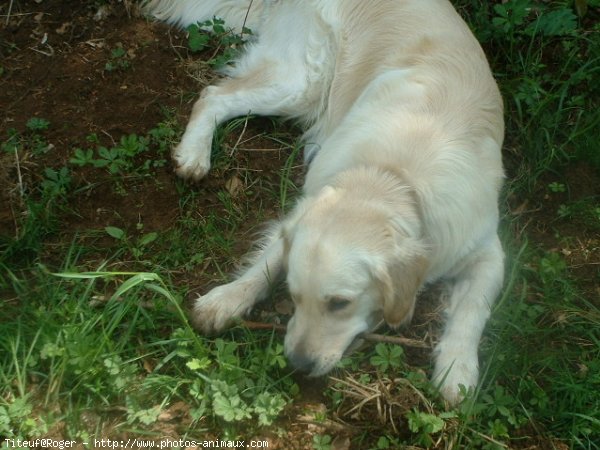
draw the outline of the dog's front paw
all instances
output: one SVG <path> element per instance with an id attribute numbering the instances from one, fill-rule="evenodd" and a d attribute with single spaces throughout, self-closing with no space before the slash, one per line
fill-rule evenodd
<path id="1" fill-rule="evenodd" d="M 441 394 L 446 401 L 452 405 L 459 403 L 464 398 L 461 386 L 467 391 L 476 388 L 479 374 L 477 357 L 469 356 L 462 354 L 450 354 L 440 354 L 437 359 L 432 381 L 438 387 Z"/>
<path id="2" fill-rule="evenodd" d="M 195 301 L 191 315 L 191 319 L 193 326 L 205 334 L 213 334 L 221 332 L 247 313 L 254 302 L 248 302 L 244 296 L 246 291 L 234 282 L 228 284 L 216 287 L 206 294 L 198 297 Z"/>
<path id="3" fill-rule="evenodd" d="M 177 146 L 174 150 L 172 156 L 175 166 L 175 171 L 177 175 L 184 179 L 198 181 L 204 178 L 210 169 L 210 154 L 206 156 L 202 150 L 191 149 L 183 145 L 183 143 Z"/>

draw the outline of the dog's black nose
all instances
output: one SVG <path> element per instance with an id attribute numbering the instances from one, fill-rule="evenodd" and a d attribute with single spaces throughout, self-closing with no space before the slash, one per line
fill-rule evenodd
<path id="1" fill-rule="evenodd" d="M 291 353 L 293 354 L 288 354 L 288 358 L 290 361 L 293 367 L 303 372 L 310 373 L 313 369 L 315 367 L 316 361 L 305 356 L 297 353 Z"/>

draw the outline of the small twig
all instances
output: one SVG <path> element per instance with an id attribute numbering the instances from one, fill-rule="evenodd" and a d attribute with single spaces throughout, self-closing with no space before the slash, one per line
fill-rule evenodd
<path id="1" fill-rule="evenodd" d="M 423 342 L 413 339 L 396 336 L 392 336 L 370 333 L 365 333 L 359 337 L 370 342 L 380 342 L 419 348 L 429 348 L 429 345 Z M 287 330 L 285 325 L 248 321 L 242 321 L 243 325 L 252 330 L 272 330 L 283 333 Z"/>
<path id="2" fill-rule="evenodd" d="M 232 148 L 229 154 L 229 157 L 232 157 L 245 133 L 247 128 L 248 122 L 250 115 L 246 115 L 243 128 L 236 142 Z"/>
<path id="3" fill-rule="evenodd" d="M 13 1 L 15 0 L 11 0 L 8 6 L 8 10 L 7 12 L 5 25 L 8 26 L 9 24 L 10 19 L 11 15 L 12 8 L 13 6 Z"/>
<path id="4" fill-rule="evenodd" d="M 593 265 L 600 265 L 600 262 L 589 262 L 587 263 L 583 263 L 571 265 L 568 266 L 568 268 L 578 268 Z"/>
<path id="5" fill-rule="evenodd" d="M 360 336 L 367 341 L 374 342 L 391 343 L 389 344 L 402 345 L 412 347 L 423 348 L 427 348 L 431 347 L 424 342 L 418 340 L 395 336 L 382 335 L 380 334 L 367 333 Z"/>
<path id="6" fill-rule="evenodd" d="M 281 152 L 283 148 L 263 148 L 265 149 L 257 148 L 242 147 L 238 149 L 238 151 L 249 152 L 257 153 L 260 152 Z"/>
<path id="7" fill-rule="evenodd" d="M 127 15 L 130 20 L 131 18 L 131 6 L 129 1 L 125 0 L 123 3 L 126 10 Z"/>
<path id="8" fill-rule="evenodd" d="M 18 240 L 20 233 L 19 225 L 18 222 L 13 206 L 12 202 L 9 202 L 10 208 L 14 226 L 15 228 L 15 240 Z"/>
<path id="9" fill-rule="evenodd" d="M 244 29 L 246 28 L 246 24 L 251 8 L 252 8 L 253 0 L 251 0 L 247 9 L 244 20 L 242 26 L 241 32 L 240 34 L 240 38 L 242 38 L 244 33 Z"/>
<path id="10" fill-rule="evenodd" d="M 54 52 L 51 46 L 49 52 L 42 51 L 32 47 L 29 48 L 29 49 L 35 52 L 42 54 L 42 55 L 50 57 L 54 55 Z"/>
<path id="11" fill-rule="evenodd" d="M 312 425 L 324 428 L 331 431 L 338 432 L 346 432 L 350 428 L 346 425 L 343 425 L 329 419 L 324 421 L 305 419 L 300 418 L 300 422 L 308 425 Z"/>
<path id="12" fill-rule="evenodd" d="M 112 135 L 103 129 L 99 129 L 101 130 L 99 131 L 108 137 L 109 137 L 112 142 L 112 145 L 115 146 L 116 146 L 117 143 L 116 142 Z"/>
<path id="13" fill-rule="evenodd" d="M 168 31 L 169 43 L 174 52 L 176 53 L 179 59 L 179 60 L 183 60 L 183 58 L 181 54 L 179 52 L 176 47 L 173 43 L 173 41 L 170 29 Z"/>
<path id="14" fill-rule="evenodd" d="M 15 157 L 18 180 L 19 195 L 20 193 L 21 200 L 23 200 L 24 196 L 24 191 L 22 175 L 20 164 L 19 156 L 18 154 L 18 150 L 15 145 Z"/>
<path id="15" fill-rule="evenodd" d="M 484 439 L 502 448 L 508 448 L 505 444 L 492 438 L 492 437 L 486 435 L 469 427 L 470 430 Z"/>

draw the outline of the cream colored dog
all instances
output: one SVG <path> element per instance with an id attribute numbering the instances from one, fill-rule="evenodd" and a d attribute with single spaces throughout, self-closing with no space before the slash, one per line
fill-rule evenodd
<path id="1" fill-rule="evenodd" d="M 284 271 L 295 308 L 285 339 L 285 351 L 293 365 L 316 376 L 329 372 L 360 334 L 370 329 L 381 316 L 394 328 L 410 320 L 420 287 L 443 277 L 451 286 L 446 312 L 447 323 L 435 351 L 433 379 L 446 399 L 454 403 L 462 397 L 458 386 L 475 387 L 478 381 L 478 344 L 491 307 L 503 284 L 503 252 L 497 235 L 499 190 L 503 179 L 501 148 L 503 137 L 502 101 L 481 47 L 447 0 L 152 0 L 146 6 L 153 16 L 182 26 L 219 16 L 239 30 L 244 22 L 257 36 L 222 81 L 205 89 L 195 105 L 182 141 L 173 153 L 179 176 L 199 180 L 209 172 L 211 144 L 216 125 L 232 117 L 246 114 L 277 115 L 299 119 L 307 126 L 305 159 L 308 165 L 303 197 L 289 216 L 273 227 L 253 263 L 236 280 L 216 288 L 196 300 L 193 318 L 203 332 L 219 332 L 266 296 L 271 281 Z"/>

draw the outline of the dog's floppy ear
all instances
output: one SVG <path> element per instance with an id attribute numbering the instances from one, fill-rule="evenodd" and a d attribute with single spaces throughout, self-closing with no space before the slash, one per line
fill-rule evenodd
<path id="1" fill-rule="evenodd" d="M 302 218 L 306 215 L 309 210 L 314 209 L 314 207 L 323 206 L 335 201 L 339 198 L 339 190 L 331 186 L 327 185 L 320 190 L 316 195 L 306 197 L 299 202 L 284 221 L 281 231 L 281 235 L 284 245 L 284 265 L 287 264 L 287 259 L 296 227 Z"/>
<path id="2" fill-rule="evenodd" d="M 392 327 L 397 327 L 408 322 L 412 319 L 417 294 L 423 283 L 428 266 L 428 259 L 423 255 L 415 254 L 408 257 L 404 251 L 404 255 L 398 255 L 377 270 L 376 277 L 380 286 L 380 290 L 382 298 L 383 315 L 386 323 Z"/>
<path id="3" fill-rule="evenodd" d="M 316 195 L 306 197 L 299 202 L 284 221 L 281 233 L 284 240 L 287 241 L 287 245 L 289 245 L 289 241 L 297 224 L 308 211 L 316 207 L 325 205 L 337 200 L 338 196 L 338 189 L 328 185 L 320 190 Z"/>

